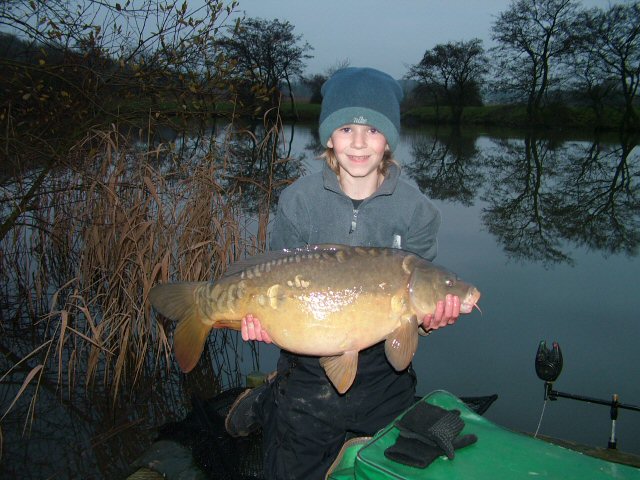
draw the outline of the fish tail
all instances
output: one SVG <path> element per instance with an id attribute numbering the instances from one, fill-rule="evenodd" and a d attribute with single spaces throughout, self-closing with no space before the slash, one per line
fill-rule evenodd
<path id="1" fill-rule="evenodd" d="M 198 362 L 203 350 L 206 339 L 213 325 L 203 322 L 203 315 L 197 303 L 197 289 L 207 282 L 182 282 L 167 284 L 157 285 L 152 288 L 149 295 L 150 302 L 157 311 L 167 318 L 178 321 L 174 334 L 174 349 L 176 358 L 181 369 L 185 373 L 191 371 Z"/>

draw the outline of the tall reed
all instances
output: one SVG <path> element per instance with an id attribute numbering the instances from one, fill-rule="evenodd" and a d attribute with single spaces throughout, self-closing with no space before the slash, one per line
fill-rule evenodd
<path id="1" fill-rule="evenodd" d="M 246 132 L 234 133 L 235 139 L 244 135 L 254 153 L 270 156 L 261 174 L 250 178 L 238 173 L 233 139 L 199 135 L 197 144 L 184 141 L 142 146 L 114 129 L 90 133 L 72 149 L 66 163 L 50 173 L 0 242 L 0 262 L 3 294 L 1 351 L 11 364 L 0 380 L 21 379 L 0 413 L 0 426 L 22 396 L 31 395 L 29 411 L 32 416 L 39 392 L 44 389 L 57 393 L 67 405 L 76 405 L 83 391 L 108 393 L 114 406 L 133 397 L 142 380 L 166 381 L 177 373 L 170 346 L 173 326 L 156 317 L 149 306 L 148 292 L 155 283 L 173 280 L 211 280 L 224 272 L 230 262 L 265 249 L 273 191 L 292 179 L 275 179 L 273 167 L 287 162 L 278 158 L 279 124 L 265 129 L 262 139 Z M 247 359 L 236 334 L 221 330 L 210 336 L 200 372 L 190 377 L 202 379 L 212 393 L 241 382 L 239 364 Z M 8 211 L 24 196 L 32 182 L 13 181 L 3 184 L 3 210 Z M 257 186 L 262 198 L 247 203 L 247 184 Z M 250 361 L 257 366 L 256 350 L 248 347 Z M 246 212 L 248 204 L 260 206 L 256 212 Z"/>

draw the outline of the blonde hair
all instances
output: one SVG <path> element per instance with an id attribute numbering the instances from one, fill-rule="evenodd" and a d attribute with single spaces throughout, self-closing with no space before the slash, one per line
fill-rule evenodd
<path id="1" fill-rule="evenodd" d="M 336 175 L 340 176 L 340 167 L 335 154 L 333 148 L 327 147 L 323 153 L 318 157 L 324 159 L 329 167 Z M 387 173 L 389 168 L 392 164 L 398 165 L 398 163 L 393 156 L 393 152 L 389 149 L 386 149 L 384 153 L 382 161 L 378 167 L 378 172 L 384 177 Z"/>

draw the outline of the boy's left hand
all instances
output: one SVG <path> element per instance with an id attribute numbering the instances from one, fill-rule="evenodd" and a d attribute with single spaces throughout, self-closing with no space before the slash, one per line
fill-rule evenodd
<path id="1" fill-rule="evenodd" d="M 428 314 L 423 318 L 422 325 L 425 331 L 433 330 L 455 323 L 460 314 L 460 300 L 458 296 L 448 294 L 443 301 L 438 301 L 435 312 L 432 314 Z"/>

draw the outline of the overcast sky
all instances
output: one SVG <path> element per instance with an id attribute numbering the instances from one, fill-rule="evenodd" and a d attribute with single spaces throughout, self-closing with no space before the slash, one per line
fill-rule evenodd
<path id="1" fill-rule="evenodd" d="M 380 69 L 399 79 L 408 71 L 408 66 L 419 62 L 424 52 L 438 44 L 453 41 L 467 41 L 473 38 L 482 38 L 486 50 L 492 46 L 490 29 L 499 14 L 509 7 L 511 0 L 239 0 L 238 10 L 250 17 L 287 20 L 295 27 L 294 33 L 302 36 L 314 49 L 309 53 L 315 57 L 307 61 L 307 74 L 322 73 L 344 60 L 349 60 L 351 66 L 368 66 Z M 583 0 L 582 4 L 586 7 L 599 6 L 605 8 L 609 5 L 609 0 Z"/>

